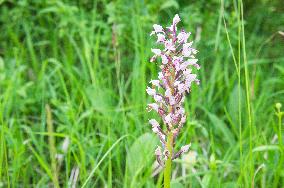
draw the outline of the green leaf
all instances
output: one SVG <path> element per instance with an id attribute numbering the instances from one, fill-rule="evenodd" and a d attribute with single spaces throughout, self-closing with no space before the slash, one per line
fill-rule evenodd
<path id="1" fill-rule="evenodd" d="M 243 90 L 241 87 L 240 96 L 240 103 L 241 101 L 240 110 L 239 107 L 239 92 L 238 85 L 235 85 L 233 89 L 230 94 L 229 100 L 227 104 L 228 112 L 235 126 L 234 128 L 237 129 L 237 128 L 239 121 L 239 109 L 242 113 L 244 112 L 242 112 L 245 106 L 244 99 L 245 99 L 245 95 Z"/>
<path id="2" fill-rule="evenodd" d="M 174 0 L 171 0 L 167 1 L 161 5 L 160 10 L 169 9 L 167 8 L 171 8 L 174 7 L 172 8 L 178 9 L 179 8 L 179 4 L 175 1 Z"/>
<path id="3" fill-rule="evenodd" d="M 264 146 L 259 146 L 253 149 L 253 152 L 270 151 L 275 151 L 278 150 L 276 151 L 280 150 L 279 146 L 275 145 L 262 145 Z"/>
<path id="4" fill-rule="evenodd" d="M 214 126 L 215 130 L 223 135 L 223 139 L 224 141 L 229 143 L 232 147 L 234 145 L 236 141 L 235 140 L 234 136 L 231 131 L 225 123 L 215 115 L 209 112 L 207 112 L 209 117 L 209 118 Z"/>
<path id="5" fill-rule="evenodd" d="M 148 133 L 144 133 L 146 134 L 141 135 L 133 144 L 130 148 L 127 154 L 127 166 L 130 177 L 133 178 L 143 171 L 142 170 L 142 169 L 147 166 L 151 164 L 150 163 L 154 157 L 154 151 L 157 144 L 157 139 L 155 135 Z"/>
<path id="6" fill-rule="evenodd" d="M 209 187 L 212 175 L 210 174 L 205 174 L 203 178 L 202 179 L 202 187 Z"/>
<path id="7" fill-rule="evenodd" d="M 173 182 L 175 181 L 171 182 L 171 187 L 174 188 L 184 188 L 184 185 L 178 182 Z"/>

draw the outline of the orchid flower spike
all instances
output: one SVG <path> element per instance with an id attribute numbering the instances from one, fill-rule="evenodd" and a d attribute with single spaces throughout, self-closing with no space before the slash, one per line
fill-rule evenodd
<path id="1" fill-rule="evenodd" d="M 162 118 L 162 123 L 160 123 L 154 119 L 149 120 L 153 131 L 159 138 L 162 144 L 162 147 L 158 146 L 155 152 L 158 163 L 162 166 L 164 166 L 166 160 L 173 160 L 179 157 L 184 153 L 188 152 L 190 148 L 190 144 L 181 147 L 179 151 L 175 152 L 174 149 L 176 139 L 186 121 L 186 116 L 184 107 L 185 96 L 191 91 L 191 87 L 194 83 L 199 84 L 200 81 L 197 79 L 197 75 L 193 73 L 194 69 L 199 70 L 201 65 L 197 64 L 198 60 L 195 56 L 198 51 L 193 46 L 193 42 L 188 40 L 191 34 L 182 29 L 179 33 L 178 30 L 177 25 L 181 20 L 178 14 L 175 14 L 172 24 L 168 27 L 164 28 L 160 25 L 156 24 L 153 25 L 153 30 L 149 36 L 153 35 L 157 37 L 157 44 L 162 45 L 160 48 L 155 48 L 151 49 L 154 55 L 151 59 L 151 62 L 161 62 L 160 66 L 160 70 L 158 78 L 150 81 L 150 87 L 147 87 L 146 92 L 153 98 L 155 102 L 148 105 L 148 111 L 154 110 Z"/>

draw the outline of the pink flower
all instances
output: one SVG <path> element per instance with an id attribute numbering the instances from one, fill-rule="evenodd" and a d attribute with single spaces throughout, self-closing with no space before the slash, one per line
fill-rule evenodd
<path id="1" fill-rule="evenodd" d="M 158 78 L 161 80 L 163 85 L 166 86 L 167 86 L 167 81 L 164 76 L 162 72 L 159 72 L 158 74 Z"/>
<path id="2" fill-rule="evenodd" d="M 189 148 L 190 148 L 191 144 L 187 144 L 189 145 L 182 146 L 181 149 L 181 150 L 183 153 L 188 152 Z"/>
<path id="3" fill-rule="evenodd" d="M 171 96 L 170 95 L 169 100 L 170 105 L 174 105 L 176 103 L 175 98 L 174 96 Z"/>
<path id="4" fill-rule="evenodd" d="M 171 40 L 167 40 L 166 42 L 165 40 L 165 49 L 170 51 L 174 51 L 175 49 L 175 47 Z"/>
<path id="5" fill-rule="evenodd" d="M 185 57 L 190 57 L 190 56 L 192 52 L 192 48 L 191 47 L 193 43 L 194 42 L 189 42 L 191 43 L 187 43 L 183 44 L 183 48 L 182 53 Z"/>
<path id="6" fill-rule="evenodd" d="M 163 155 L 162 154 L 161 147 L 159 145 L 155 151 L 155 154 L 159 156 Z"/>
<path id="7" fill-rule="evenodd" d="M 162 99 L 162 97 L 158 95 L 154 95 L 154 100 L 157 102 L 162 102 L 163 97 Z"/>
<path id="8" fill-rule="evenodd" d="M 184 106 L 185 98 L 186 94 L 190 92 L 191 85 L 195 82 L 195 83 L 199 84 L 199 80 L 197 79 L 197 75 L 192 73 L 192 67 L 201 68 L 197 63 L 198 60 L 193 56 L 197 53 L 196 49 L 192 48 L 193 42 L 191 41 L 187 42 L 191 33 L 187 33 L 182 29 L 179 33 L 177 29 L 177 24 L 181 21 L 179 16 L 175 15 L 171 26 L 164 30 L 162 26 L 155 24 L 153 25 L 154 31 L 151 32 L 151 35 L 155 35 L 157 38 L 157 43 L 161 43 L 164 45 L 164 49 L 150 49 L 155 55 L 151 58 L 151 62 L 155 62 L 158 57 L 161 57 L 161 63 L 159 66 L 161 70 L 158 73 L 158 79 L 149 81 L 151 82 L 153 88 L 147 87 L 146 91 L 150 96 L 154 98 L 155 102 L 156 103 L 148 104 L 148 111 L 155 110 L 162 119 L 165 125 L 163 129 L 155 119 L 148 120 L 152 127 L 152 131 L 158 136 L 163 147 L 163 151 L 159 146 L 155 151 L 158 163 L 162 166 L 164 166 L 164 161 L 169 158 L 173 160 L 189 150 L 190 145 L 182 146 L 180 150 L 176 153 L 174 151 L 170 153 L 171 150 L 167 147 L 174 147 L 176 139 L 181 129 L 186 122 L 186 118 Z M 167 136 L 172 132 L 175 138 L 171 146 L 166 145 Z"/>
<path id="9" fill-rule="evenodd" d="M 160 72 L 158 73 L 158 77 L 160 80 L 164 79 L 164 77 L 162 72 Z"/>
<path id="10" fill-rule="evenodd" d="M 184 76 L 187 77 L 191 74 L 192 70 L 190 69 L 185 69 L 183 72 Z"/>
<path id="11" fill-rule="evenodd" d="M 159 129 L 157 127 L 153 127 L 152 130 L 153 132 L 157 134 L 158 132 L 159 134 Z"/>
<path id="12" fill-rule="evenodd" d="M 147 87 L 146 91 L 148 94 L 148 95 L 152 96 L 156 94 L 156 90 L 149 87 Z"/>
<path id="13" fill-rule="evenodd" d="M 174 84 L 174 86 L 178 86 L 181 82 L 179 81 L 175 81 Z"/>
<path id="14" fill-rule="evenodd" d="M 177 23 L 179 23 L 181 21 L 179 16 L 180 15 L 176 14 L 173 19 L 173 23 L 170 27 L 166 27 L 172 32 L 173 32 L 174 36 L 177 29 L 176 28 Z"/>
<path id="15" fill-rule="evenodd" d="M 178 24 L 181 20 L 178 14 L 176 14 L 173 19 L 173 25 L 177 25 L 177 22 Z"/>
<path id="16" fill-rule="evenodd" d="M 162 61 L 163 64 L 167 64 L 168 63 L 168 59 L 166 55 L 161 55 Z"/>
<path id="17" fill-rule="evenodd" d="M 168 97 L 172 96 L 171 95 L 171 89 L 169 88 L 167 88 L 165 92 L 165 96 Z"/>
<path id="18" fill-rule="evenodd" d="M 178 84 L 178 93 L 181 94 L 185 92 L 185 84 L 181 83 L 182 84 Z"/>
<path id="19" fill-rule="evenodd" d="M 154 86 L 155 86 L 159 88 L 160 86 L 160 81 L 158 80 L 152 80 L 148 83 L 150 83 Z"/>
<path id="20" fill-rule="evenodd" d="M 160 56 L 161 54 L 161 50 L 159 49 L 151 49 L 151 50 L 155 55 Z"/>
<path id="21" fill-rule="evenodd" d="M 164 33 L 163 28 L 163 27 L 157 24 L 155 24 L 153 25 L 154 31 L 151 32 L 150 36 L 152 36 L 154 34 L 160 33 Z"/>
<path id="22" fill-rule="evenodd" d="M 185 113 L 185 109 L 183 107 L 179 107 L 178 111 L 177 109 L 177 114 L 183 115 Z"/>
<path id="23" fill-rule="evenodd" d="M 190 59 L 186 61 L 180 65 L 180 69 L 183 70 L 184 70 L 190 65 L 192 65 L 198 68 L 199 70 L 199 65 L 195 63 L 199 60 L 195 59 Z"/>
<path id="24" fill-rule="evenodd" d="M 172 60 L 175 69 L 177 70 L 175 71 L 179 71 L 180 69 L 180 64 L 183 60 L 183 57 L 179 57 L 175 56 L 173 58 L 173 62 Z"/>
<path id="25" fill-rule="evenodd" d="M 186 121 L 186 116 L 182 116 L 181 121 L 180 119 L 180 124 L 184 124 Z"/>
<path id="26" fill-rule="evenodd" d="M 148 104 L 148 107 L 150 108 L 150 112 L 152 109 L 155 110 L 157 113 L 159 109 L 159 108 L 158 104 L 154 103 L 150 104 Z"/>
<path id="27" fill-rule="evenodd" d="M 149 123 L 153 126 L 151 127 L 156 127 L 160 126 L 158 122 L 154 119 L 150 119 L 152 120 L 149 120 Z"/>
<path id="28" fill-rule="evenodd" d="M 156 60 L 157 56 L 160 56 L 161 54 L 161 50 L 159 49 L 151 49 L 151 51 L 155 54 L 150 60 L 150 62 L 154 62 Z"/>
<path id="29" fill-rule="evenodd" d="M 174 56 L 173 59 L 173 63 L 179 63 L 183 61 L 183 57 L 182 56 L 178 57 L 179 56 Z"/>
<path id="30" fill-rule="evenodd" d="M 157 43 L 160 43 L 165 41 L 165 36 L 162 34 L 157 34 Z"/>
<path id="31" fill-rule="evenodd" d="M 179 33 L 177 37 L 179 43 L 183 43 L 187 42 L 188 39 L 191 33 L 187 33 L 183 31 Z"/>
<path id="32" fill-rule="evenodd" d="M 190 74 L 186 76 L 186 81 L 190 82 L 195 81 L 195 80 L 197 76 L 196 74 Z"/>
<path id="33" fill-rule="evenodd" d="M 170 124 L 172 120 L 171 115 L 172 114 L 168 114 L 165 118 L 165 122 L 168 124 Z"/>

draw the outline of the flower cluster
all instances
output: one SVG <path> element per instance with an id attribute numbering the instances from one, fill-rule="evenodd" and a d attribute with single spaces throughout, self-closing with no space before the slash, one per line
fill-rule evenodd
<path id="1" fill-rule="evenodd" d="M 171 26 L 164 29 L 161 25 L 153 24 L 154 31 L 151 32 L 150 36 L 155 35 L 157 36 L 157 43 L 161 45 L 161 49 L 150 49 L 154 54 L 150 61 L 154 62 L 158 60 L 161 61 L 160 69 L 162 70 L 158 74 L 158 80 L 150 80 L 151 87 L 147 87 L 146 92 L 154 98 L 155 103 L 148 104 L 148 111 L 155 110 L 162 119 L 165 126 L 164 130 L 155 119 L 148 120 L 152 127 L 153 132 L 157 134 L 162 144 L 162 148 L 158 146 L 155 152 L 158 163 L 162 166 L 164 166 L 164 161 L 168 159 L 173 160 L 177 158 L 189 150 L 190 145 L 182 146 L 180 150 L 175 153 L 173 149 L 177 137 L 186 120 L 185 109 L 182 107 L 185 99 L 185 95 L 190 92 L 191 84 L 194 83 L 199 84 L 199 80 L 197 79 L 197 75 L 192 73 L 192 68 L 201 69 L 197 62 L 198 61 L 195 57 L 197 50 L 192 47 L 193 42 L 188 42 L 188 39 L 191 33 L 187 33 L 182 29 L 178 34 L 177 29 L 177 25 L 180 21 L 180 17 L 176 13 Z M 169 136 L 173 137 L 172 138 L 169 144 Z"/>

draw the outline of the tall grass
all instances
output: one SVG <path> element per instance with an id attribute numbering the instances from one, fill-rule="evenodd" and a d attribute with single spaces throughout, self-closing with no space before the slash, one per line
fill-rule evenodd
<path id="1" fill-rule="evenodd" d="M 76 185 L 78 187 L 161 187 L 163 180 L 161 172 L 152 178 L 154 155 L 154 149 L 158 140 L 150 131 L 147 121 L 151 116 L 145 112 L 146 103 L 150 101 L 145 92 L 148 79 L 157 75 L 156 66 L 149 63 L 150 49 L 154 41 L 148 37 L 153 23 L 167 23 L 175 13 L 179 13 L 183 21 L 184 28 L 192 31 L 196 28 L 194 35 L 202 68 L 199 74 L 201 86 L 195 87 L 186 102 L 189 119 L 185 126 L 183 135 L 177 145 L 192 142 L 192 149 L 198 153 L 197 160 L 193 167 L 186 163 L 186 159 L 176 160 L 173 164 L 173 187 L 280 187 L 284 186 L 283 167 L 283 141 L 279 140 L 283 127 L 275 115 L 275 102 L 281 102 L 284 106 L 284 36 L 279 32 L 284 30 L 282 1 L 228 1 L 138 1 L 82 1 L 78 2 L 56 1 L 24 1 L 0 1 L 0 187 L 43 187 L 54 186 L 63 187 Z M 68 138 L 70 142 L 65 153 L 63 146 L 64 140 Z M 59 153 L 63 158 L 59 163 Z"/>

